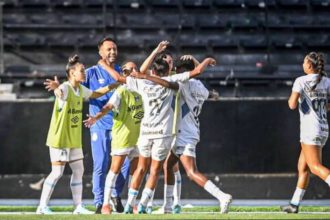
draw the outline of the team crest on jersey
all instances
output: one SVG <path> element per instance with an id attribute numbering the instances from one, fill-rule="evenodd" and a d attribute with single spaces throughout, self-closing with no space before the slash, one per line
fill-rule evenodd
<path id="1" fill-rule="evenodd" d="M 101 84 L 104 84 L 105 83 L 105 79 L 101 78 L 99 80 L 98 78 L 98 82 Z"/>
<path id="2" fill-rule="evenodd" d="M 134 98 L 136 103 L 137 102 L 140 100 L 140 96 L 135 96 Z"/>

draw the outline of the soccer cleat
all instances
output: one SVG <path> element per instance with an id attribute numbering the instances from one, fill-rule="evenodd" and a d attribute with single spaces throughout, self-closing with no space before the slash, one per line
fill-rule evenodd
<path id="1" fill-rule="evenodd" d="M 280 207 L 281 211 L 288 213 L 298 213 L 299 211 L 299 206 L 295 205 L 294 205 L 290 203 L 289 205 L 283 206 Z"/>
<path id="2" fill-rule="evenodd" d="M 81 204 L 79 204 L 75 209 L 73 212 L 73 214 L 81 214 L 83 215 L 94 214 L 94 212 L 90 211 L 87 209 Z"/>
<path id="3" fill-rule="evenodd" d="M 146 207 L 141 204 L 139 204 L 138 207 L 138 214 L 146 214 L 147 212 L 146 211 Z"/>
<path id="4" fill-rule="evenodd" d="M 146 211 L 147 214 L 152 214 L 153 208 L 152 210 L 152 206 L 147 206 Z"/>
<path id="5" fill-rule="evenodd" d="M 42 206 L 44 207 L 38 206 L 37 211 L 36 209 L 36 214 L 41 214 L 50 215 L 55 213 L 47 206 Z"/>
<path id="6" fill-rule="evenodd" d="M 126 204 L 124 209 L 124 213 L 127 214 L 133 214 L 133 207 L 131 205 L 127 204 Z"/>
<path id="7" fill-rule="evenodd" d="M 111 197 L 111 201 L 116 212 L 121 213 L 124 211 L 124 208 L 122 204 L 121 199 L 120 197 Z"/>
<path id="8" fill-rule="evenodd" d="M 232 201 L 232 196 L 229 194 L 227 194 L 226 198 L 222 199 L 220 202 L 220 213 L 224 214 L 227 213 L 228 213 L 230 205 Z"/>
<path id="9" fill-rule="evenodd" d="M 112 206 L 111 208 L 110 204 L 105 204 L 102 206 L 101 213 L 107 215 L 108 215 L 112 213 Z"/>
<path id="10" fill-rule="evenodd" d="M 95 214 L 101 214 L 102 206 L 101 204 L 97 204 L 96 207 Z"/>
<path id="11" fill-rule="evenodd" d="M 173 206 L 173 208 L 172 213 L 175 214 L 180 214 L 181 212 L 181 205 L 177 204 Z"/>

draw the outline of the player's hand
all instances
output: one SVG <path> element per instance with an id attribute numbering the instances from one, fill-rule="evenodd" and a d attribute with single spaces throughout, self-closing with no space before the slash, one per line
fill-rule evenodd
<path id="1" fill-rule="evenodd" d="M 154 52 L 158 53 L 156 54 L 160 53 L 166 49 L 169 43 L 169 41 L 161 41 L 155 49 Z"/>
<path id="2" fill-rule="evenodd" d="M 90 128 L 94 123 L 95 125 L 96 119 L 96 118 L 91 116 L 87 114 L 86 116 L 89 118 L 83 121 L 83 122 L 85 126 L 85 127 Z"/>
<path id="3" fill-rule="evenodd" d="M 182 61 L 188 60 L 192 60 L 193 61 L 195 66 L 199 65 L 199 62 L 194 56 L 190 55 L 184 55 L 180 57 L 180 60 L 184 60 Z"/>
<path id="4" fill-rule="evenodd" d="M 216 60 L 212 58 L 207 58 L 208 65 L 211 66 L 215 66 L 216 64 Z"/>
<path id="5" fill-rule="evenodd" d="M 48 79 L 47 79 L 42 83 L 45 85 L 45 89 L 47 89 L 47 91 L 51 91 L 54 90 L 59 87 L 60 84 L 58 80 L 57 76 L 54 76 L 54 80 Z"/>

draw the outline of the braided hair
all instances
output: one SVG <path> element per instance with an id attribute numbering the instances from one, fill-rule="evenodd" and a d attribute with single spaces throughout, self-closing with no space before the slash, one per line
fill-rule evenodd
<path id="1" fill-rule="evenodd" d="M 307 60 L 311 63 L 313 69 L 318 75 L 317 82 L 311 88 L 311 90 L 315 90 L 315 89 L 319 83 L 322 79 L 322 77 L 327 75 L 324 68 L 325 64 L 324 57 L 323 53 L 317 52 L 311 52 L 306 56 Z"/>
<path id="2" fill-rule="evenodd" d="M 66 66 L 66 69 L 67 77 L 69 77 L 70 70 L 74 68 L 76 64 L 80 63 L 79 58 L 80 57 L 76 54 L 74 55 L 70 57 L 69 56 L 68 62 Z"/>

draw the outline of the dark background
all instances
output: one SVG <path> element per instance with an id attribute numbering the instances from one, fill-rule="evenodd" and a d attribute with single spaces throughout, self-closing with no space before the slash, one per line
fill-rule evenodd
<path id="1" fill-rule="evenodd" d="M 207 101 L 204 105 L 200 118 L 201 126 L 201 140 L 197 148 L 197 163 L 200 170 L 207 173 L 270 173 L 295 172 L 300 149 L 299 142 L 299 117 L 298 110 L 292 111 L 288 109 L 286 100 L 258 100 L 231 99 L 218 101 Z M 1 102 L 0 107 L 0 174 L 37 174 L 50 172 L 50 161 L 48 149 L 45 145 L 53 105 L 52 101 L 36 102 Z M 85 157 L 85 174 L 91 174 L 92 168 L 92 159 L 90 147 L 90 138 L 89 129 L 83 128 L 83 146 Z M 326 145 L 323 152 L 325 164 L 329 164 L 329 149 Z M 84 108 L 85 114 L 88 109 L 86 102 Z"/>

